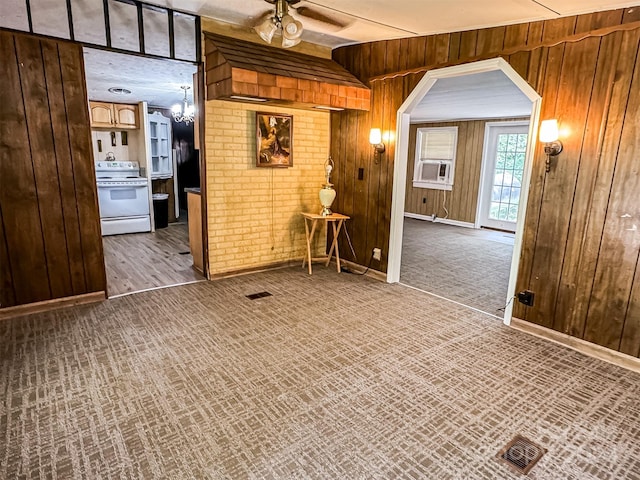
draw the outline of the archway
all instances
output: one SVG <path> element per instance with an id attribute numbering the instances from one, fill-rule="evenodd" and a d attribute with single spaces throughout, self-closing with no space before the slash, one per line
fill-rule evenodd
<path id="1" fill-rule="evenodd" d="M 541 97 L 503 58 L 493 59 L 428 71 L 398 110 L 396 135 L 397 141 L 394 164 L 393 192 L 391 210 L 391 224 L 387 280 L 390 284 L 399 282 L 400 276 L 407 169 L 409 153 L 409 135 L 411 114 L 438 80 L 500 70 L 532 103 L 525 168 L 523 174 L 522 189 L 520 195 L 521 200 L 518 209 L 519 221 L 516 228 L 513 252 L 506 300 L 510 299 L 514 296 L 524 229 L 524 222 L 535 147 L 536 135 L 538 127 Z M 504 324 L 510 323 L 513 306 L 511 302 L 505 301 Z"/>

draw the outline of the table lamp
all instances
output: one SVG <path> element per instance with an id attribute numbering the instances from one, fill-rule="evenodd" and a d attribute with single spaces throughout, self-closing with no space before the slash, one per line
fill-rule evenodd
<path id="1" fill-rule="evenodd" d="M 333 184 L 330 183 L 330 177 L 334 166 L 334 162 L 330 155 L 324 165 L 326 181 L 319 193 L 320 202 L 322 206 L 321 215 L 325 216 L 333 214 L 330 208 L 336 196 L 336 192 L 333 188 Z"/>

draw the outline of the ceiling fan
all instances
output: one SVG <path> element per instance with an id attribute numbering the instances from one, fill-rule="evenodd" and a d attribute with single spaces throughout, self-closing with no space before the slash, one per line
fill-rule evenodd
<path id="1" fill-rule="evenodd" d="M 315 8 L 303 6 L 296 7 L 292 6 L 299 3 L 304 0 L 264 0 L 270 4 L 275 5 L 275 10 L 269 10 L 260 15 L 260 21 L 253 27 L 257 34 L 266 42 L 270 45 L 276 32 L 280 29 L 282 30 L 282 47 L 287 48 L 295 46 L 300 42 L 303 29 L 302 23 L 294 18 L 289 13 L 289 8 L 294 11 L 297 16 L 305 17 L 318 22 L 323 23 L 334 29 L 341 29 L 349 24 L 328 16 L 324 14 Z"/>

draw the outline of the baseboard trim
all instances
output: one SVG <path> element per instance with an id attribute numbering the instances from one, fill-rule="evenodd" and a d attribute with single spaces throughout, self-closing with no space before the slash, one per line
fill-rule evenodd
<path id="1" fill-rule="evenodd" d="M 511 320 L 510 326 L 517 330 L 548 340 L 554 343 L 562 345 L 591 357 L 596 358 L 629 370 L 640 373 L 640 359 L 635 357 L 600 346 L 572 336 L 513 317 Z"/>
<path id="2" fill-rule="evenodd" d="M 210 276 L 210 280 L 216 280 L 235 277 L 256 273 L 274 270 L 296 266 L 301 266 L 303 258 L 302 256 L 298 259 L 294 259 L 276 262 L 240 269 L 227 271 L 223 272 L 213 273 Z"/>
<path id="3" fill-rule="evenodd" d="M 74 296 L 66 297 L 10 307 L 0 309 L 0 320 L 4 320 L 17 317 L 73 306 L 99 302 L 106 300 L 106 292 L 101 291 L 99 292 L 93 292 Z"/>
<path id="4" fill-rule="evenodd" d="M 475 229 L 475 224 L 473 223 L 454 220 L 450 219 L 440 218 L 436 217 L 434 220 L 431 216 L 406 212 L 405 212 L 403 217 L 411 218 L 419 220 L 428 221 L 435 223 L 439 223 L 467 228 Z"/>
<path id="5" fill-rule="evenodd" d="M 340 261 L 342 265 L 347 267 L 355 273 L 357 274 L 361 274 L 366 271 L 365 276 L 373 278 L 379 281 L 386 282 L 387 274 L 383 272 L 373 269 L 369 268 L 367 272 L 367 267 L 350 261 L 341 259 Z"/>
<path id="6" fill-rule="evenodd" d="M 275 270 L 292 267 L 297 267 L 302 265 L 303 257 L 299 258 L 283 261 L 236 270 L 211 274 L 211 281 L 246 275 L 256 273 Z M 347 260 L 341 259 L 341 265 L 347 267 L 356 273 L 360 273 L 365 271 L 367 267 Z M 370 268 L 365 275 L 380 281 L 386 282 L 387 274 Z M 313 257 L 314 263 L 319 260 L 326 264 L 326 257 Z M 335 270 L 335 257 L 332 257 L 329 268 Z M 305 264 L 304 271 L 306 272 L 307 268 Z"/>

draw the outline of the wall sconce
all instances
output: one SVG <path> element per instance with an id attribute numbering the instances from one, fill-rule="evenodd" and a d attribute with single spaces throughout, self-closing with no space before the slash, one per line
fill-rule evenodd
<path id="1" fill-rule="evenodd" d="M 382 134 L 380 128 L 373 128 L 370 130 L 369 143 L 373 146 L 376 153 L 381 154 L 385 152 L 385 146 L 382 142 Z"/>
<path id="2" fill-rule="evenodd" d="M 545 171 L 549 172 L 551 167 L 550 163 L 551 161 L 550 156 L 556 156 L 563 151 L 563 144 L 558 139 L 559 135 L 558 130 L 558 124 L 556 119 L 542 121 L 540 126 L 539 137 L 540 141 L 545 143 L 544 151 L 547 157 L 545 164 Z"/>

